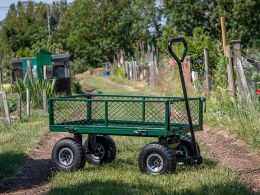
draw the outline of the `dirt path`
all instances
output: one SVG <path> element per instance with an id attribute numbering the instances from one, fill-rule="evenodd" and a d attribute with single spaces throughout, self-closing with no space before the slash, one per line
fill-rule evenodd
<path id="1" fill-rule="evenodd" d="M 54 173 L 53 171 L 54 169 L 53 165 L 50 159 L 53 146 L 56 142 L 63 137 L 67 137 L 67 134 L 62 134 L 54 133 L 56 134 L 47 133 L 38 144 L 34 150 L 29 151 L 31 158 L 27 160 L 27 161 L 23 166 L 19 168 L 13 176 L 5 179 L 0 182 L 0 194 L 41 194 L 45 193 L 49 190 L 50 186 L 49 182 L 52 177 Z"/>
<path id="2" fill-rule="evenodd" d="M 260 192 L 260 154 L 253 153 L 248 151 L 245 145 L 233 136 L 222 131 L 218 131 L 209 127 L 205 127 L 204 131 L 196 133 L 196 134 L 206 150 L 208 152 L 220 163 L 236 172 L 244 181 L 248 185 L 256 192 Z"/>

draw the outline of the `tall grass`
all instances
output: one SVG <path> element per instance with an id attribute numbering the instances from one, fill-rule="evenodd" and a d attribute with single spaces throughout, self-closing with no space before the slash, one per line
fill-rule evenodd
<path id="1" fill-rule="evenodd" d="M 49 98 L 53 96 L 54 96 L 54 89 L 56 80 L 54 78 L 52 81 L 48 81 L 44 82 L 44 81 L 39 79 L 35 79 L 33 83 L 31 82 L 28 83 L 28 85 L 24 84 L 25 83 L 21 80 L 17 80 L 14 85 L 13 88 L 13 90 L 19 94 L 22 98 L 24 101 L 25 99 L 26 86 L 27 87 L 28 87 L 30 91 L 31 101 L 33 107 L 35 108 L 39 108 L 42 104 L 43 99 L 42 98 L 43 89 L 46 89 L 47 97 Z"/>
<path id="2" fill-rule="evenodd" d="M 260 112 L 259 110 L 260 106 L 258 101 L 255 97 L 253 100 L 254 104 L 254 108 L 250 108 L 246 102 L 241 96 L 233 97 L 228 93 L 228 91 L 222 88 L 218 88 L 213 92 L 212 97 L 208 98 L 207 104 L 206 123 L 225 131 L 227 130 L 232 133 L 237 135 L 241 139 L 253 148 L 260 149 Z"/>

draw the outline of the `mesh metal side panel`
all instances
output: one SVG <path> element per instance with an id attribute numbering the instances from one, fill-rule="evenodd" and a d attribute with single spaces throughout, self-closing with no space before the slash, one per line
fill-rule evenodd
<path id="1" fill-rule="evenodd" d="M 156 101 L 164 98 L 152 98 L 147 101 L 143 101 L 143 97 L 126 97 L 114 97 L 94 96 L 91 100 L 84 98 L 78 99 L 80 98 L 71 99 L 67 98 L 57 100 L 53 100 L 54 124 L 77 125 L 101 125 L 119 124 L 142 125 L 152 125 L 156 126 L 161 125 L 165 126 L 165 117 L 166 115 L 165 104 L 169 99 L 165 99 L 161 102 Z M 170 103 L 170 122 L 176 124 L 188 124 L 186 109 L 184 101 L 178 101 Z M 199 98 L 194 100 L 189 100 L 193 124 L 199 124 Z"/>
<path id="2" fill-rule="evenodd" d="M 164 102 L 160 103 L 156 102 L 146 102 L 145 105 L 145 121 L 150 122 L 165 122 L 165 104 Z"/>
<path id="3" fill-rule="evenodd" d="M 127 124 L 127 121 L 141 121 L 142 119 L 142 103 L 140 102 L 109 102 L 108 105 L 108 116 L 109 120 L 113 121 L 114 120 L 118 120 L 125 121 Z"/>
<path id="4" fill-rule="evenodd" d="M 187 112 L 186 109 L 185 102 L 183 101 L 179 101 L 172 104 L 171 103 L 170 110 L 170 119 L 171 123 L 175 123 L 188 124 Z M 199 100 L 189 100 L 189 104 L 191 113 L 192 119 L 193 124 L 199 124 Z"/>
<path id="5" fill-rule="evenodd" d="M 89 115 L 87 119 L 88 119 L 87 124 L 92 123 L 98 124 L 102 125 L 105 124 L 105 102 L 100 102 L 94 101 L 96 102 L 89 102 L 90 105 L 91 103 L 91 115 Z"/>
<path id="6" fill-rule="evenodd" d="M 57 124 L 67 122 L 75 122 L 81 120 L 85 120 L 87 116 L 86 102 L 82 101 L 54 101 L 53 107 L 54 113 L 54 124 Z M 84 122 L 81 123 L 84 124 Z"/>
<path id="7" fill-rule="evenodd" d="M 84 125 L 88 125 L 97 124 L 104 125 L 106 121 L 106 113 L 107 115 L 107 120 L 108 124 L 113 123 L 120 122 L 126 124 L 131 124 L 134 122 L 144 123 L 145 122 L 165 122 L 165 102 L 137 102 L 128 100 L 124 102 L 121 100 L 117 102 L 107 100 L 105 101 L 86 101 L 80 100 L 74 101 L 64 100 L 60 100 L 54 100 L 53 103 L 54 120 L 54 124 Z M 106 109 L 106 103 L 107 105 L 107 112 Z"/>

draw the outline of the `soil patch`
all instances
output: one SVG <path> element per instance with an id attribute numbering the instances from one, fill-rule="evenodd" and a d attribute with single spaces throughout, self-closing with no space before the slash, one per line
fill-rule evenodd
<path id="1" fill-rule="evenodd" d="M 233 170 L 243 179 L 245 183 L 252 187 L 253 191 L 260 192 L 260 154 L 250 152 L 247 148 L 243 143 L 233 136 L 221 131 L 216 131 L 218 130 L 208 127 L 206 127 L 203 131 L 196 133 L 197 136 L 204 147 L 218 162 L 229 168 Z"/>
<path id="2" fill-rule="evenodd" d="M 55 170 L 53 165 L 50 159 L 51 157 L 51 152 L 54 145 L 58 140 L 69 135 L 64 133 L 62 134 L 57 133 L 53 133 L 48 132 L 42 139 L 38 144 L 36 148 L 28 151 L 31 157 L 25 164 L 18 169 L 14 175 L 1 181 L 0 182 L 0 194 L 42 194 L 48 192 L 50 187 L 50 180 L 53 176 L 55 174 Z"/>

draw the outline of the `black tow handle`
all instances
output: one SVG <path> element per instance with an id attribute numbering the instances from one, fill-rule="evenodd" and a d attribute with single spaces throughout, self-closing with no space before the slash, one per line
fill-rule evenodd
<path id="1" fill-rule="evenodd" d="M 182 37 L 177 37 L 170 39 L 168 42 L 168 50 L 169 52 L 178 64 L 180 63 L 178 62 L 183 62 L 187 53 L 188 49 L 188 46 L 186 40 Z M 181 58 L 180 60 L 174 51 L 173 51 L 172 47 L 174 43 L 179 43 L 177 42 L 182 42 L 184 46 L 184 50 L 182 55 Z"/>
<path id="2" fill-rule="evenodd" d="M 180 78 L 182 86 L 183 93 L 185 104 L 186 109 L 187 113 L 187 117 L 189 125 L 189 130 L 190 130 L 193 147 L 194 154 L 194 159 L 196 162 L 200 158 L 196 143 L 196 141 L 194 131 L 190 109 L 187 92 L 184 77 L 182 67 L 182 63 L 184 60 L 188 50 L 188 46 L 186 40 L 182 37 L 177 37 L 170 39 L 168 42 L 168 50 L 172 57 L 174 58 L 178 65 Z M 173 44 L 178 43 L 180 42 L 183 43 L 184 47 L 184 50 L 180 59 L 178 57 L 172 48 Z"/>

